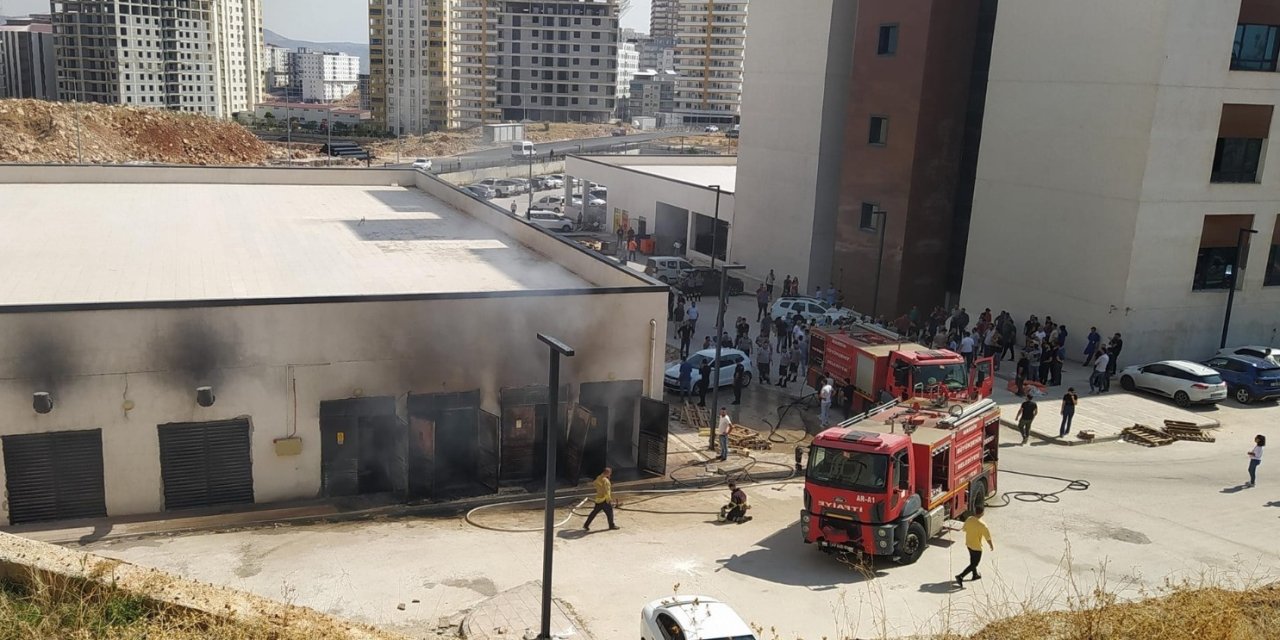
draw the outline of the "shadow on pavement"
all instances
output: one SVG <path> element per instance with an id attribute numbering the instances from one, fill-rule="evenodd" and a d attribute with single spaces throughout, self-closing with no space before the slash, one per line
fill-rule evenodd
<path id="1" fill-rule="evenodd" d="M 919 591 L 924 593 L 943 594 L 941 595 L 955 593 L 963 590 L 954 580 L 949 580 L 944 582 L 926 583 L 920 585 Z"/>
<path id="2" fill-rule="evenodd" d="M 1280 501 L 1271 501 L 1266 503 L 1262 506 L 1269 507 L 1280 507 Z"/>
<path id="3" fill-rule="evenodd" d="M 756 544 L 760 547 L 740 554 L 736 553 L 716 560 L 725 569 L 744 575 L 779 584 L 805 587 L 817 591 L 836 589 L 840 586 L 861 582 L 869 578 L 886 576 L 885 572 L 877 571 L 871 566 L 860 569 L 821 552 L 815 547 L 804 544 L 801 538 L 798 520 L 770 535 Z"/>
<path id="4" fill-rule="evenodd" d="M 1243 484 L 1225 488 L 1220 491 L 1220 493 L 1228 494 L 1232 494 L 1237 493 L 1249 487 Z"/>

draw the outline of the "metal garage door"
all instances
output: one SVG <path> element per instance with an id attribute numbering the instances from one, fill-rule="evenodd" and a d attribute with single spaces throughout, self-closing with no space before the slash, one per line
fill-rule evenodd
<path id="1" fill-rule="evenodd" d="M 219 422 L 159 425 L 159 434 L 161 465 L 166 510 L 236 503 L 250 503 L 254 502 L 250 442 L 250 425 L 245 419 Z"/>
<path id="2" fill-rule="evenodd" d="M 106 516 L 103 471 L 101 429 L 7 436 L 2 439 L 11 524 L 50 520 L 98 517 Z"/>

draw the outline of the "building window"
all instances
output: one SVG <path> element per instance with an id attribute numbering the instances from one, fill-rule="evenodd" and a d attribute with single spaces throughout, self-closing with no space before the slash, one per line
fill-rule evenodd
<path id="1" fill-rule="evenodd" d="M 1266 271 L 1264 275 L 1264 286 L 1280 286 L 1280 215 L 1277 215 L 1271 240 Z"/>
<path id="2" fill-rule="evenodd" d="M 884 116 L 871 116 L 870 121 L 868 143 L 875 145 L 885 145 L 887 141 L 888 118 Z"/>
<path id="3" fill-rule="evenodd" d="M 1231 70 L 1268 71 L 1275 71 L 1277 67 L 1277 54 L 1280 41 L 1278 34 L 1280 27 L 1270 25 L 1248 24 L 1238 24 L 1232 51 Z"/>
<path id="4" fill-rule="evenodd" d="M 859 229 L 865 231 L 878 231 L 879 227 L 879 220 L 880 216 L 877 214 L 878 204 L 864 202 L 861 206 L 859 222 Z"/>
<path id="5" fill-rule="evenodd" d="M 1210 290 L 1225 289 L 1230 286 L 1233 273 L 1233 264 L 1237 257 L 1237 245 L 1240 229 L 1252 228 L 1253 215 L 1206 215 L 1204 219 L 1193 279 L 1192 290 Z M 1247 244 L 1244 255 L 1248 253 Z M 1239 268 L 1244 269 L 1243 263 Z"/>
<path id="6" fill-rule="evenodd" d="M 1256 183 L 1260 181 L 1260 164 L 1271 124 L 1273 106 L 1252 104 L 1223 104 L 1211 175 L 1211 183 Z"/>
<path id="7" fill-rule="evenodd" d="M 881 25 L 879 28 L 877 50 L 877 55 L 894 55 L 897 49 L 898 41 L 899 26 L 894 23 L 889 25 Z"/>

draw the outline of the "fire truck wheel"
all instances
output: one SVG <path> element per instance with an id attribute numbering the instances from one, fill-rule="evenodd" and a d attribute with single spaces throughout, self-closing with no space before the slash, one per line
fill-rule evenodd
<path id="1" fill-rule="evenodd" d="M 971 492 L 969 498 L 969 506 L 970 514 L 981 508 L 985 508 L 986 499 L 988 495 L 987 482 L 985 478 L 980 478 L 974 482 L 971 488 Z"/>
<path id="2" fill-rule="evenodd" d="M 912 564 L 918 560 L 927 545 L 927 534 L 923 526 L 917 521 L 913 521 L 909 526 L 906 535 L 901 543 L 897 562 L 902 565 Z"/>

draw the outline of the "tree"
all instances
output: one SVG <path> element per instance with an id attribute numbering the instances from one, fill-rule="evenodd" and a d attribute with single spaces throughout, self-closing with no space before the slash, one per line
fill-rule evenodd
<path id="1" fill-rule="evenodd" d="M 272 112 L 268 111 L 265 115 L 263 119 L 265 128 L 270 129 L 274 129 L 276 125 L 276 118 Z"/>

